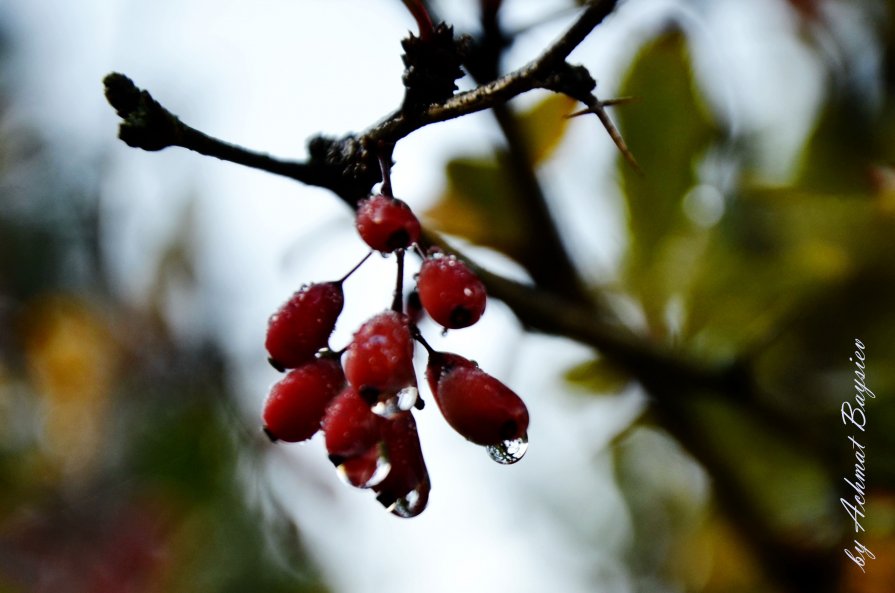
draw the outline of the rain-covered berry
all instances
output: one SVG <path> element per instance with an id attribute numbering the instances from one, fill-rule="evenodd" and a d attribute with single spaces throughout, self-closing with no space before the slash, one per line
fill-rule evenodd
<path id="1" fill-rule="evenodd" d="M 366 199 L 359 203 L 356 218 L 356 225 L 361 238 L 373 249 L 385 253 L 390 253 L 410 246 L 418 241 L 420 236 L 420 223 L 408 205 L 401 200 L 385 195 L 379 194 Z"/>
<path id="2" fill-rule="evenodd" d="M 362 455 L 381 440 L 380 430 L 383 419 L 372 412 L 369 404 L 362 399 L 352 387 L 347 386 L 328 406 L 322 423 L 327 451 L 334 464 L 338 466 L 346 459 Z"/>
<path id="3" fill-rule="evenodd" d="M 265 432 L 271 439 L 289 442 L 303 441 L 314 435 L 320 427 L 328 404 L 344 385 L 344 378 L 341 367 L 336 360 L 321 357 L 292 370 L 279 381 L 273 385 L 266 400 L 262 414 Z"/>
<path id="4" fill-rule="evenodd" d="M 455 257 L 438 254 L 426 258 L 421 267 L 418 278 L 417 286 L 422 306 L 432 319 L 447 329 L 458 329 L 470 326 L 477 322 L 484 312 L 487 298 L 485 287 L 475 273 L 465 264 Z"/>
<path id="5" fill-rule="evenodd" d="M 471 361 L 455 354 L 431 352 L 427 369 L 427 378 L 438 406 L 446 420 L 455 430 L 471 442 L 488 447 L 492 457 L 503 463 L 516 462 L 524 453 L 529 422 L 528 410 L 519 396 L 501 382 L 483 371 Z M 498 458 L 499 455 L 509 455 L 516 458 Z"/>
<path id="6" fill-rule="evenodd" d="M 344 305 L 344 298 L 341 282 L 327 282 L 307 285 L 291 296 L 269 320 L 265 345 L 269 355 L 271 364 L 278 369 L 294 368 L 312 360 L 317 352 L 326 346 Z"/>
<path id="7" fill-rule="evenodd" d="M 372 487 L 378 495 L 376 499 L 392 513 L 398 516 L 408 518 L 419 515 L 426 507 L 431 486 L 429 477 L 422 452 L 415 421 L 411 412 L 403 412 L 386 420 L 383 426 L 383 442 L 386 458 L 391 467 L 383 481 Z"/>
<path id="8" fill-rule="evenodd" d="M 413 343 L 406 316 L 389 309 L 375 316 L 362 325 L 360 329 L 356 332 L 344 358 L 344 368 L 346 377 L 350 385 L 354 387 L 363 398 L 372 404 L 383 396 L 396 394 L 403 389 L 416 386 L 416 380 L 413 364 Z"/>

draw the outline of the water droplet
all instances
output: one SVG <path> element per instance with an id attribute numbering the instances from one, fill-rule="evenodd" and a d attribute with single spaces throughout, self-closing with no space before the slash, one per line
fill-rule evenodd
<path id="1" fill-rule="evenodd" d="M 388 475 L 392 467 L 388 460 L 384 457 L 380 456 L 377 461 L 376 467 L 371 477 L 366 482 L 363 487 L 366 488 L 370 488 L 378 485 L 383 482 Z"/>
<path id="2" fill-rule="evenodd" d="M 397 392 L 397 408 L 402 411 L 407 411 L 413 408 L 416 404 L 418 397 L 418 390 L 416 386 L 410 385 L 405 387 Z"/>
<path id="3" fill-rule="evenodd" d="M 501 464 L 507 465 L 515 463 L 522 459 L 528 448 L 528 436 L 526 434 L 518 438 L 504 441 L 496 445 L 487 446 L 486 449 L 490 457 L 495 461 Z"/>
<path id="4" fill-rule="evenodd" d="M 344 483 L 359 488 L 371 488 L 381 483 L 388 475 L 391 469 L 391 463 L 379 452 L 377 446 L 375 462 L 366 455 L 350 459 L 337 466 L 337 474 Z"/>
<path id="5" fill-rule="evenodd" d="M 380 399 L 371 407 L 371 411 L 377 415 L 386 418 L 391 418 L 402 411 L 399 407 L 397 395 L 392 395 L 384 399 Z"/>
<path id="6" fill-rule="evenodd" d="M 420 514 L 427 506 L 430 487 L 429 482 L 425 481 L 402 497 L 399 498 L 386 508 L 389 512 L 399 517 L 406 518 L 411 518 Z"/>
<path id="7" fill-rule="evenodd" d="M 418 399 L 418 390 L 416 386 L 412 385 L 408 385 L 400 390 L 396 393 L 380 399 L 373 404 L 371 408 L 372 412 L 384 418 L 390 418 L 400 413 L 408 411 L 414 407 Z"/>

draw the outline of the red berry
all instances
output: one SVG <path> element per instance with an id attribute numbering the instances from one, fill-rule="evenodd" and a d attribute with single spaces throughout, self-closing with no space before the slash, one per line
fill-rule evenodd
<path id="1" fill-rule="evenodd" d="M 404 388 L 417 385 L 413 365 L 413 342 L 406 317 L 394 311 L 389 310 L 375 316 L 362 325 L 355 334 L 344 359 L 344 367 L 347 380 L 358 392 L 361 396 L 372 404 L 382 396 L 393 395 Z"/>
<path id="2" fill-rule="evenodd" d="M 477 322 L 484 312 L 486 304 L 486 290 L 479 278 L 461 261 L 452 256 L 437 255 L 428 257 L 423 263 L 419 273 L 417 285 L 422 306 L 435 321 L 447 329 L 458 329 L 470 326 Z"/>
<path id="3" fill-rule="evenodd" d="M 523 401 L 511 390 L 495 378 L 482 371 L 472 362 L 456 354 L 431 353 L 427 372 L 427 376 L 437 404 L 448 423 L 465 438 L 479 445 L 496 446 L 507 441 L 525 438 L 529 422 L 528 411 Z"/>
<path id="4" fill-rule="evenodd" d="M 322 424 L 325 435 L 326 447 L 332 462 L 338 466 L 346 459 L 363 454 L 381 440 L 380 430 L 383 419 L 372 412 L 368 403 L 361 399 L 353 388 L 347 386 L 328 406 Z"/>
<path id="5" fill-rule="evenodd" d="M 265 403 L 262 415 L 265 431 L 272 440 L 280 440 L 291 442 L 306 440 L 315 434 L 319 428 L 328 403 L 344 385 L 344 378 L 340 365 L 334 359 L 317 359 L 291 371 L 272 387 Z"/>
<path id="6" fill-rule="evenodd" d="M 424 510 L 427 504 L 431 485 L 421 448 L 415 421 L 410 412 L 403 412 L 385 421 L 383 428 L 383 440 L 390 469 L 384 480 L 372 488 L 378 494 L 377 500 L 396 515 L 407 518 L 416 516 Z"/>
<path id="7" fill-rule="evenodd" d="M 358 207 L 356 218 L 356 225 L 361 237 L 371 248 L 384 253 L 389 253 L 409 246 L 417 242 L 420 236 L 420 223 L 407 204 L 402 201 L 392 197 L 379 194 L 361 201 Z"/>
<path id="8" fill-rule="evenodd" d="M 297 292 L 270 318 L 265 345 L 273 365 L 279 369 L 294 368 L 313 359 L 317 351 L 326 346 L 344 304 L 344 299 L 341 282 L 326 282 L 307 285 Z"/>

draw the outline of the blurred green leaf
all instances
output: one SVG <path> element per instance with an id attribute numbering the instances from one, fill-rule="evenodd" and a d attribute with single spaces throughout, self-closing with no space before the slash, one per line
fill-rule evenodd
<path id="1" fill-rule="evenodd" d="M 891 218 L 881 217 L 868 197 L 823 195 L 791 189 L 745 188 L 729 201 L 727 214 L 714 229 L 703 259 L 695 269 L 685 302 L 687 313 L 683 334 L 690 337 L 700 333 L 697 346 L 725 357 L 719 349 L 734 350 L 773 331 L 780 331 L 780 323 L 789 316 L 807 313 L 806 304 L 846 282 L 867 258 L 884 250 L 895 227 Z"/>
<path id="2" fill-rule="evenodd" d="M 675 31 L 666 34 L 648 45 L 639 53 L 621 90 L 620 95 L 637 97 L 641 100 L 618 110 L 619 127 L 624 138 L 644 171 L 641 176 L 623 161 L 620 166 L 625 195 L 631 241 L 626 261 L 626 277 L 632 291 L 640 300 L 651 328 L 659 333 L 664 329 L 665 311 L 669 297 L 679 289 L 689 265 L 676 262 L 678 258 L 691 259 L 698 243 L 681 242 L 693 228 L 681 207 L 686 194 L 696 183 L 695 164 L 717 135 L 717 131 L 698 98 L 694 88 L 688 49 L 683 34 Z"/>
<path id="3" fill-rule="evenodd" d="M 854 107 L 862 101 L 855 98 L 846 98 L 841 100 L 831 100 L 825 106 L 803 151 L 797 186 L 819 193 L 852 193 L 869 189 L 870 182 L 869 169 L 879 158 L 880 141 L 886 142 L 885 135 L 879 132 L 880 122 L 872 120 L 864 109 Z M 895 128 L 891 122 L 887 125 L 883 122 L 890 137 Z M 887 158 L 895 157 L 895 150 Z"/>
<path id="4" fill-rule="evenodd" d="M 476 244 L 493 248 L 520 262 L 524 261 L 533 229 L 523 215 L 519 213 L 514 192 L 517 182 L 513 177 L 504 152 L 497 150 L 491 155 L 483 157 L 464 156 L 453 159 L 446 165 L 447 187 L 435 205 L 423 214 L 425 221 L 439 231 L 463 237 Z M 570 121 L 563 116 L 571 111 L 575 101 L 554 93 L 517 117 L 522 137 L 526 139 L 527 149 L 536 165 L 549 157 L 560 143 Z"/>
<path id="5" fill-rule="evenodd" d="M 622 391 L 631 381 L 631 375 L 604 358 L 598 358 L 575 365 L 564 373 L 565 380 L 572 385 L 593 394 L 613 394 Z"/>
<path id="6" fill-rule="evenodd" d="M 774 532 L 790 541 L 800 541 L 808 545 L 833 545 L 839 536 L 836 519 L 841 509 L 838 504 L 836 484 L 809 443 L 800 442 L 795 435 L 768 428 L 774 424 L 762 409 L 747 409 L 715 397 L 689 399 L 687 415 L 702 419 L 697 433 L 689 436 L 720 459 L 737 460 L 726 465 L 727 488 L 736 487 L 743 491 L 758 515 Z M 843 435 L 843 445 L 849 444 Z"/>
<path id="7" fill-rule="evenodd" d="M 498 156 L 485 158 L 459 158 L 451 160 L 447 165 L 447 189 L 438 202 L 424 214 L 424 218 L 440 231 L 461 236 L 477 244 L 490 247 L 518 260 L 523 252 L 528 238 L 523 218 L 518 214 L 514 204 L 513 184 L 502 158 Z"/>
<path id="8" fill-rule="evenodd" d="M 566 116 L 571 113 L 576 102 L 565 95 L 556 93 L 550 95 L 522 114 L 518 115 L 518 120 L 523 136 L 527 142 L 528 153 L 532 157 L 533 163 L 537 165 L 548 159 L 559 145 L 570 121 Z"/>

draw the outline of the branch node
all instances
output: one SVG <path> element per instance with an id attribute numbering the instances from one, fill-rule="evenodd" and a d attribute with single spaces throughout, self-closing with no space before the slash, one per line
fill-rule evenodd
<path id="1" fill-rule="evenodd" d="M 455 39 L 453 28 L 441 22 L 428 36 L 417 37 L 411 34 L 401 42 L 405 52 L 402 57 L 405 67 L 403 82 L 406 88 L 402 111 L 411 114 L 422 112 L 430 105 L 443 102 L 452 97 L 457 88 L 455 81 L 464 75 L 461 66 L 468 51 L 469 40 L 465 35 Z"/>
<path id="2" fill-rule="evenodd" d="M 564 94 L 575 99 L 580 100 L 590 96 L 597 83 L 585 66 L 581 65 L 574 65 L 564 62 L 548 74 L 541 83 L 542 87 L 555 92 Z"/>
<path id="3" fill-rule="evenodd" d="M 353 206 L 369 192 L 373 185 L 381 180 L 377 150 L 367 146 L 366 138 L 349 135 L 340 138 L 334 138 L 322 135 L 311 137 L 308 144 L 310 158 L 307 166 L 319 172 L 321 178 L 317 185 L 329 188 Z"/>
<path id="4" fill-rule="evenodd" d="M 105 94 L 107 100 L 122 120 L 119 129 L 119 138 L 131 147 L 139 148 L 149 151 L 157 151 L 173 145 L 177 145 L 182 131 L 182 124 L 179 119 L 164 108 L 146 91 L 138 88 L 131 79 L 121 73 L 111 73 L 104 78 Z"/>

